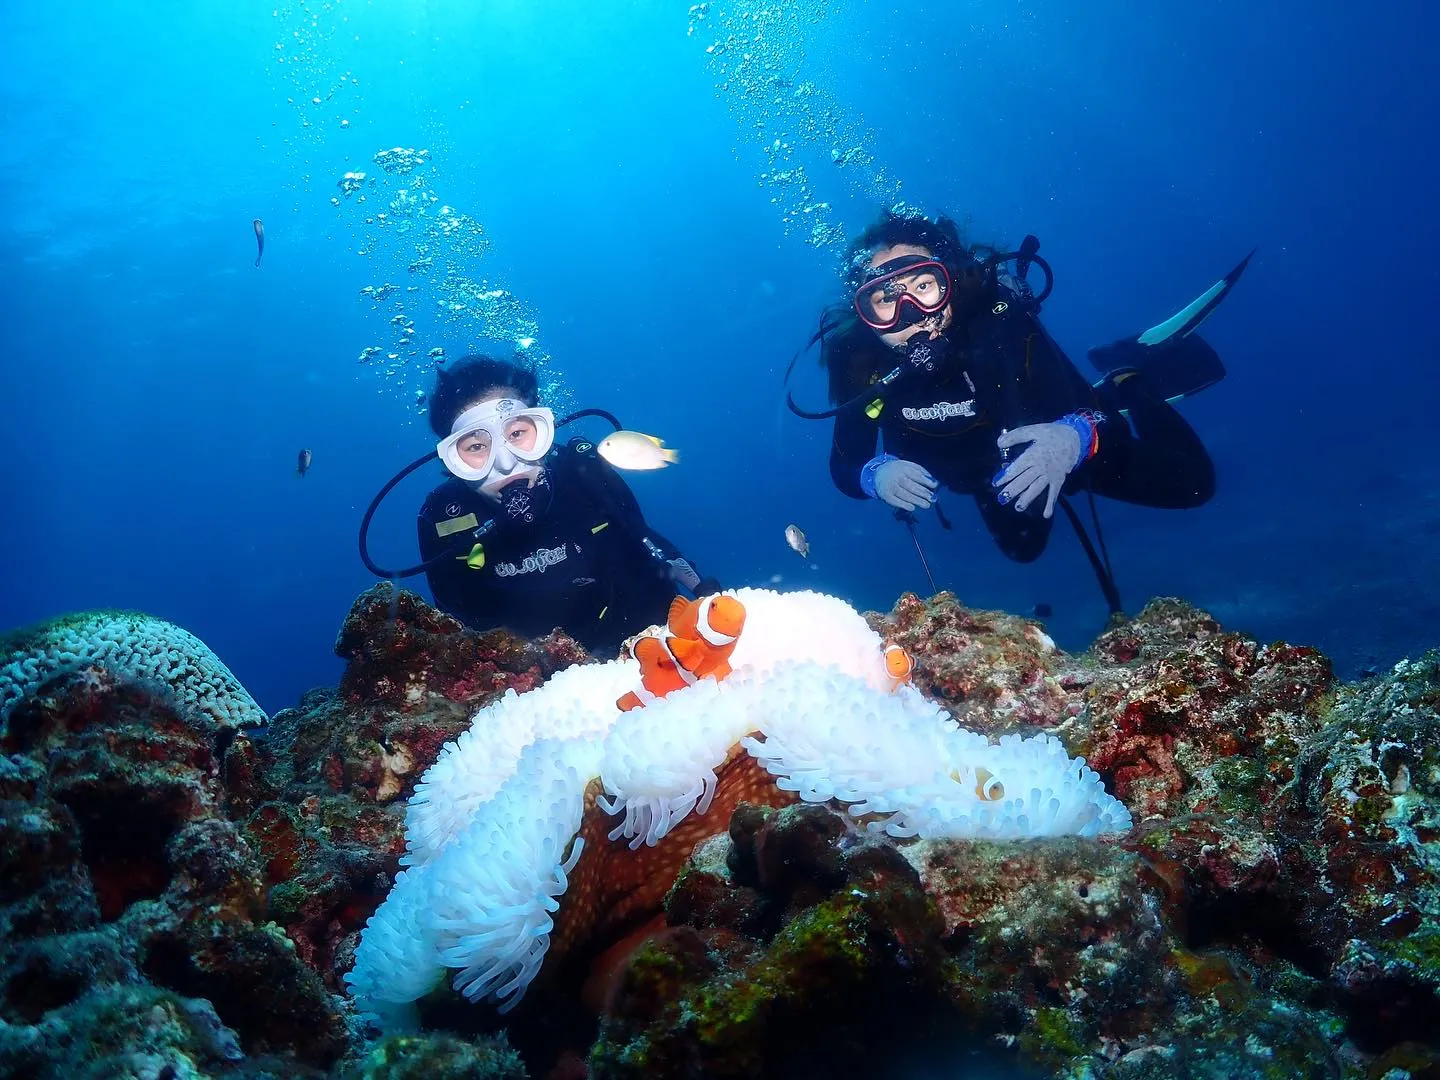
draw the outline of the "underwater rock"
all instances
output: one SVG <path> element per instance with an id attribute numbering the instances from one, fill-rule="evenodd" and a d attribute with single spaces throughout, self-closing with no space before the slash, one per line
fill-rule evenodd
<path id="1" fill-rule="evenodd" d="M 72 1001 L 47 1009 L 42 1019 L 32 1024 L 0 1025 L 0 1078 L 47 1080 L 178 1080 L 182 1077 L 259 1076 L 318 1078 L 326 1075 L 320 1070 L 289 1059 L 251 1059 L 260 1069 L 241 1072 L 247 1057 L 235 1032 L 223 1023 L 209 1002 L 141 983 L 106 984 Z"/>
<path id="2" fill-rule="evenodd" d="M 775 811 L 745 805 L 732 817 L 729 865 L 750 868 L 734 878 L 709 846 L 686 868 L 667 900 L 667 929 L 635 953 L 615 987 L 588 1062 L 592 1079 L 825 1075 L 835 1071 L 881 1076 L 897 1045 L 932 1026 L 958 1021 L 946 998 L 949 961 L 942 945 L 943 921 L 922 888 L 919 876 L 894 847 L 857 831 L 852 822 L 826 807 L 800 805 Z M 717 893 L 735 890 L 728 902 L 717 903 Z"/>
<path id="3" fill-rule="evenodd" d="M 991 735 L 1047 733 L 1087 760 L 1134 814 L 1134 828 L 1102 839 L 956 840 L 879 838 L 852 815 L 778 791 L 747 757 L 712 808 L 657 846 L 634 851 L 604 835 L 616 820 L 592 814 L 581 858 L 553 930 L 557 961 L 507 1018 L 442 988 L 420 1002 L 429 1031 L 367 1043 L 340 989 L 363 924 L 390 888 L 404 850 L 405 801 L 444 746 L 505 691 L 534 688 L 585 654 L 563 634 L 536 641 L 470 632 L 412 595 L 382 585 L 358 598 L 336 646 L 349 663 L 339 689 L 314 691 L 259 730 L 246 706 L 197 705 L 164 683 L 89 663 L 56 666 L 7 700 L 0 740 L 0 1077 L 524 1077 L 573 1077 L 947 1075 L 983 1051 L 993 1073 L 1122 1080 L 1183 1076 L 1361 1078 L 1436 1075 L 1440 1057 L 1440 652 L 1342 686 L 1315 650 L 1253 641 L 1178 600 L 1162 600 L 1111 626 L 1085 654 L 1062 653 L 1033 621 L 908 595 L 869 624 L 915 657 L 914 684 L 964 725 Z"/>
<path id="4" fill-rule="evenodd" d="M 556 671 L 587 658 L 583 648 L 561 632 L 531 641 L 499 631 L 477 634 L 413 594 L 386 583 L 370 588 L 355 601 L 337 641 L 336 652 L 348 661 L 338 691 L 316 690 L 305 695 L 297 708 L 279 711 L 262 737 L 239 736 L 230 746 L 224 760 L 229 807 L 263 862 L 269 917 L 285 929 L 302 959 L 320 973 L 330 989 L 340 988 L 339 976 L 352 965 L 356 934 L 389 890 L 404 849 L 404 802 L 442 747 L 467 727 L 474 712 L 509 690 L 531 690 Z"/>
<path id="5" fill-rule="evenodd" d="M 1153 601 L 1134 619 L 1104 634 L 1089 654 L 1098 664 L 1083 694 L 1084 707 L 1069 731 L 1055 733 L 1113 781 L 1116 794 L 1131 808 L 1136 820 L 1189 813 L 1244 814 L 1255 826 L 1273 821 L 1273 805 L 1291 778 L 1299 746 L 1318 731 L 1336 685 L 1329 661 L 1316 650 L 1277 643 L 1263 647 L 1245 635 L 1222 631 L 1209 616 L 1176 600 Z M 1119 663 L 1102 664 L 1106 658 L 1128 658 Z"/>
<path id="6" fill-rule="evenodd" d="M 218 1067 L 246 1055 L 275 1056 L 296 1076 L 337 1063 L 350 1042 L 335 999 L 283 938 L 266 927 L 264 886 L 255 852 L 225 815 L 219 762 L 235 730 L 223 712 L 191 706 L 168 685 L 129 682 L 107 669 L 86 666 L 52 678 L 13 703 L 0 742 L 9 778 L 0 826 L 0 1016 L 7 1024 L 0 1062 L 24 1075 L 78 1076 L 77 1060 L 94 1076 L 193 1075 L 203 1061 Z"/>
<path id="7" fill-rule="evenodd" d="M 559 631 L 531 642 L 502 631 L 478 633 L 467 630 L 459 621 L 426 603 L 422 597 L 384 582 L 369 589 L 355 601 L 334 646 L 337 654 L 348 662 L 338 690 L 344 703 L 412 712 L 434 711 L 440 699 L 466 707 L 468 715 L 492 696 L 511 688 L 520 693 L 542 684 L 553 672 L 589 658 L 582 645 Z"/>
<path id="8" fill-rule="evenodd" d="M 1037 622 L 1008 614 L 967 609 L 948 592 L 927 600 L 905 593 L 887 616 L 870 615 L 870 623 L 888 640 L 902 644 L 915 659 L 914 682 L 965 726 L 995 735 L 1015 731 L 1046 731 L 1108 780 L 1137 820 L 1193 813 L 1243 813 L 1259 824 L 1274 821 L 1262 813 L 1289 780 L 1299 745 L 1318 731 L 1337 685 L 1328 660 L 1316 650 L 1278 643 L 1265 647 L 1245 635 L 1225 631 L 1208 615 L 1177 599 L 1154 599 L 1135 617 L 1115 622 L 1084 655 L 1069 655 L 1058 650 Z"/>
<path id="9" fill-rule="evenodd" d="M 969 1010 L 1004 1026 L 1009 1018 L 1023 1018 L 1017 1029 L 1006 1033 L 1020 1036 L 1042 1010 L 1079 1004 L 1094 1038 L 1107 1033 L 1110 1021 L 1129 1016 L 1142 1030 L 1153 1024 L 1137 1021 L 1143 1012 L 1163 1013 L 1173 1006 L 1174 985 L 1166 961 L 1177 943 L 1164 921 L 1163 907 L 1138 858 L 1112 844 L 1058 837 L 1019 844 L 973 841 L 924 841 L 906 847 L 905 853 L 943 917 L 948 947 L 966 973 L 955 988 Z"/>
<path id="10" fill-rule="evenodd" d="M 505 1044 L 504 1038 L 470 1041 L 444 1034 L 390 1036 L 382 1040 L 360 1061 L 344 1073 L 345 1080 L 510 1080 L 526 1080 L 528 1075 L 518 1055 Z"/>
<path id="11" fill-rule="evenodd" d="M 966 608 L 948 591 L 924 600 L 911 593 L 903 594 L 889 614 L 867 614 L 867 622 L 888 642 L 901 645 L 914 660 L 912 683 L 930 698 L 946 707 L 962 727 L 989 735 L 1051 728 L 1066 715 L 1071 698 L 1059 680 L 1064 658 L 1039 622 L 1002 612 Z"/>
<path id="12" fill-rule="evenodd" d="M 1283 863 L 1291 879 L 1296 940 L 1314 971 L 1341 989 L 1352 1018 L 1351 1035 L 1364 1048 L 1378 1053 L 1407 1040 L 1435 1043 L 1440 1024 L 1440 649 L 1401 663 L 1386 675 L 1341 689 L 1322 729 L 1300 750 L 1281 826 L 1287 842 Z"/>

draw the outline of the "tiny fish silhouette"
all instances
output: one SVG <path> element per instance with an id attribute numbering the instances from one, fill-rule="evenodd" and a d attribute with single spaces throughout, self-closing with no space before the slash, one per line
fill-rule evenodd
<path id="1" fill-rule="evenodd" d="M 265 237 L 264 226 L 262 220 L 257 218 L 253 220 L 253 227 L 257 245 L 257 256 L 254 263 L 255 268 L 260 267 L 265 245 Z"/>
<path id="2" fill-rule="evenodd" d="M 300 479 L 307 473 L 312 463 L 313 457 L 311 450 L 307 449 L 301 449 L 298 455 L 296 475 Z"/>

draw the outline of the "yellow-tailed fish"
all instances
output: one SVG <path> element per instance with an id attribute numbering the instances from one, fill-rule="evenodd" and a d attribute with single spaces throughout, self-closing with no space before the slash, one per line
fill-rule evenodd
<path id="1" fill-rule="evenodd" d="M 602 440 L 597 447 L 598 455 L 615 468 L 630 471 L 643 471 L 660 469 L 680 460 L 676 450 L 666 448 L 661 440 L 653 436 L 634 431 L 622 430 L 613 433 Z"/>

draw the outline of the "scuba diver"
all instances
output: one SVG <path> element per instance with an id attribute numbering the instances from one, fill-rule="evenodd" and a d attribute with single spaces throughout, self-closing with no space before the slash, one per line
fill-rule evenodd
<path id="1" fill-rule="evenodd" d="M 550 408 L 539 407 L 535 373 L 513 364 L 483 356 L 469 356 L 438 373 L 428 408 L 430 425 L 439 439 L 435 452 L 411 464 L 379 493 L 361 522 L 361 558 L 377 576 L 394 578 L 424 572 L 437 606 L 478 631 L 500 627 L 531 638 L 560 627 L 593 652 L 617 650 L 624 640 L 665 619 L 680 586 L 702 596 L 719 590 L 719 583 L 701 577 L 673 544 L 647 525 L 632 491 L 584 437 L 556 446 L 556 429 L 583 415 L 602 415 L 619 429 L 619 422 L 601 410 L 584 410 L 557 422 Z M 385 571 L 370 561 L 364 536 L 379 501 L 405 476 L 438 456 L 451 477 L 429 493 L 419 512 L 417 525 L 422 563 L 402 571 Z"/>
<path id="2" fill-rule="evenodd" d="M 1091 351 L 1090 358 L 1103 376 L 1092 386 L 1040 324 L 1038 313 L 1054 282 L 1033 236 L 1016 253 L 966 246 L 953 220 L 887 212 L 855 241 L 848 252 L 845 307 L 828 310 L 810 344 L 819 342 L 833 409 L 806 412 L 787 394 L 791 410 L 808 419 L 834 418 L 830 473 L 837 488 L 851 497 L 884 501 L 906 523 L 924 561 L 914 529 L 914 512 L 934 506 L 945 529 L 951 527 L 936 501 L 939 487 L 972 497 L 989 533 L 1006 556 L 1021 563 L 1037 559 L 1048 542 L 1057 501 L 1075 527 L 1113 612 L 1121 606 L 1096 518 L 1099 555 L 1064 493 L 1096 494 L 1153 508 L 1182 509 L 1202 506 L 1215 492 L 1214 468 L 1206 448 L 1171 403 L 1219 380 L 1225 373 L 1218 356 L 1194 331 L 1240 277 L 1250 257 L 1183 311 L 1151 330 Z M 1036 265 L 1045 273 L 1045 286 L 1037 295 L 1026 278 Z"/>

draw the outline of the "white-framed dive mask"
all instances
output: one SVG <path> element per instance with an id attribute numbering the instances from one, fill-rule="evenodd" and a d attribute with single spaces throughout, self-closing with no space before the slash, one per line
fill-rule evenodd
<path id="1" fill-rule="evenodd" d="M 480 403 L 462 413 L 453 423 L 451 434 L 437 443 L 436 452 L 446 469 L 459 479 L 477 485 L 481 493 L 493 496 L 508 482 L 522 478 L 531 483 L 543 471 L 540 463 L 554 444 L 555 424 L 552 409 L 527 406 L 523 401 L 501 398 Z"/>

